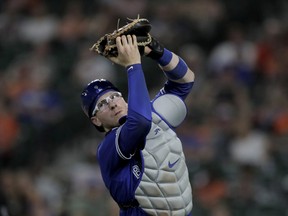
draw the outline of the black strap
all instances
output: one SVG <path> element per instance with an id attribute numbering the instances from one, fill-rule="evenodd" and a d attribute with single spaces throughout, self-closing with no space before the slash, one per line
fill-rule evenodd
<path id="1" fill-rule="evenodd" d="M 124 210 L 131 208 L 134 208 L 139 206 L 139 204 L 137 200 L 135 199 L 129 203 L 125 204 L 119 204 L 118 202 L 119 207 Z"/>

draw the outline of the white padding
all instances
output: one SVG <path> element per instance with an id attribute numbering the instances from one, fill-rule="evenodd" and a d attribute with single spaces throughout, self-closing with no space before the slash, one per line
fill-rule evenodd
<path id="1" fill-rule="evenodd" d="M 185 104 L 183 100 L 179 97 L 175 95 L 171 94 L 164 94 L 156 99 L 153 103 L 153 107 L 155 111 L 171 125 L 171 126 L 176 127 L 180 125 L 181 123 L 185 118 L 187 114 L 187 109 Z"/>

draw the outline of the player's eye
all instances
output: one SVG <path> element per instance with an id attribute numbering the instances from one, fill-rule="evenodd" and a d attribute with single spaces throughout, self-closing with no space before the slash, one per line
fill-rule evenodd
<path id="1" fill-rule="evenodd" d="M 120 92 L 116 92 L 110 95 L 106 98 L 100 101 L 96 106 L 96 111 L 103 111 L 109 106 L 109 102 L 111 101 L 115 101 L 119 98 L 123 96 L 122 95 Z M 93 115 L 97 114 L 96 113 L 95 111 Z"/>
<path id="2" fill-rule="evenodd" d="M 116 98 L 120 97 L 118 93 L 115 93 L 110 95 L 110 99 L 112 100 Z"/>
<path id="3" fill-rule="evenodd" d="M 99 111 L 100 110 L 101 110 L 105 108 L 108 104 L 107 100 L 105 98 L 104 100 L 100 101 L 97 106 Z"/>

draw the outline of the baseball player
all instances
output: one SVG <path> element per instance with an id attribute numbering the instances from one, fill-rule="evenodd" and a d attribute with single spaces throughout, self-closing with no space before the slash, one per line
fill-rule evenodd
<path id="1" fill-rule="evenodd" d="M 81 97 L 84 112 L 99 131 L 105 132 L 105 139 L 98 145 L 97 156 L 104 182 L 110 193 L 119 206 L 121 216 L 145 216 L 149 215 L 174 216 L 191 216 L 192 204 L 192 192 L 181 142 L 174 130 L 185 118 L 187 111 L 184 101 L 191 90 L 194 80 L 194 74 L 187 66 L 184 60 L 158 43 L 154 38 L 145 48 L 145 55 L 157 61 L 167 78 L 167 82 L 154 99 L 150 100 L 141 64 L 141 56 L 137 44 L 137 39 L 135 35 L 123 35 L 116 38 L 118 57 L 108 57 L 109 60 L 126 68 L 128 80 L 128 103 L 126 103 L 120 91 L 109 80 L 97 79 L 89 83 L 83 91 Z"/>

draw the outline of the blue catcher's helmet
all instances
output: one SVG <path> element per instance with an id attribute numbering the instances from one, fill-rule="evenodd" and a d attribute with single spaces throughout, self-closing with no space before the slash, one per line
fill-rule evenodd
<path id="1" fill-rule="evenodd" d="M 110 81 L 103 79 L 98 79 L 94 80 L 87 85 L 82 92 L 81 97 L 82 104 L 82 108 L 85 114 L 90 118 L 92 117 L 92 113 L 97 101 L 98 100 L 100 96 L 109 91 L 119 91 Z"/>

